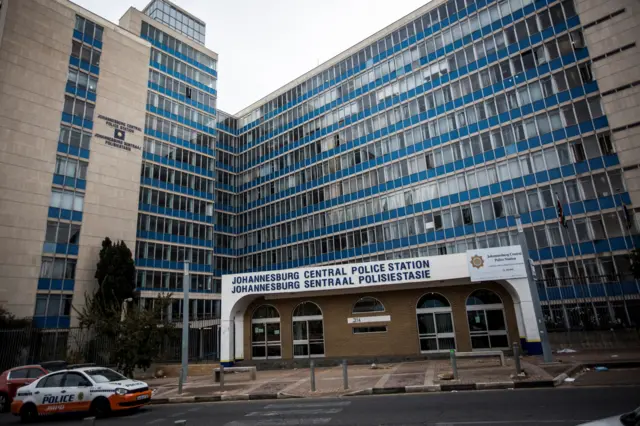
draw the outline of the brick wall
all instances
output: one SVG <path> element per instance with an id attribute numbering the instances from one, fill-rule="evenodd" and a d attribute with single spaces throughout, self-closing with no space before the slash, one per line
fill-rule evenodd
<path id="1" fill-rule="evenodd" d="M 366 293 L 268 300 L 258 299 L 251 304 L 245 313 L 244 326 L 244 351 L 246 360 L 251 359 L 251 316 L 255 308 L 263 304 L 272 305 L 280 312 L 281 321 L 282 359 L 293 359 L 292 328 L 292 314 L 297 304 L 307 301 L 315 302 L 323 312 L 325 348 L 325 357 L 408 356 L 420 355 L 416 309 L 417 301 L 425 294 L 431 292 L 439 293 L 448 299 L 452 308 L 457 351 L 471 351 L 471 346 L 466 311 L 466 297 L 475 290 L 482 288 L 494 291 L 503 299 L 509 342 L 520 342 L 512 299 L 504 287 L 495 283 L 485 283 L 481 285 L 467 285 Z M 385 312 L 357 315 L 351 314 L 354 303 L 363 296 L 373 296 L 385 305 Z M 347 324 L 347 317 L 372 316 L 375 315 L 391 315 L 391 321 L 362 324 Z M 352 327 L 362 326 L 387 325 L 387 333 L 353 334 Z"/>

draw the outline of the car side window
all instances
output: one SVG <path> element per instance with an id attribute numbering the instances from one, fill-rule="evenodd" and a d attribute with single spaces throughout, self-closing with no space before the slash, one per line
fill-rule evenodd
<path id="1" fill-rule="evenodd" d="M 30 368 L 27 376 L 29 378 L 37 378 L 46 374 L 45 372 L 38 368 Z"/>
<path id="2" fill-rule="evenodd" d="M 8 380 L 9 379 L 23 379 L 27 378 L 28 369 L 24 368 L 22 369 L 12 370 L 9 374 Z"/>
<path id="3" fill-rule="evenodd" d="M 60 387 L 64 373 L 57 373 L 59 374 L 54 374 L 46 377 L 38 382 L 37 387 L 39 388 L 43 388 Z"/>
<path id="4" fill-rule="evenodd" d="M 89 386 L 91 385 L 87 378 L 82 375 L 83 374 L 77 373 L 67 373 L 63 386 L 66 387 L 78 387 Z"/>

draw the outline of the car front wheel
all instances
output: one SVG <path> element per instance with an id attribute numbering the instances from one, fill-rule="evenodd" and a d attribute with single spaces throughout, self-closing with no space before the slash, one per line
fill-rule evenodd
<path id="1" fill-rule="evenodd" d="M 90 410 L 92 415 L 93 415 L 97 418 L 101 418 L 105 417 L 110 413 L 111 409 L 109 401 L 105 398 L 101 397 L 93 401 L 92 405 Z"/>

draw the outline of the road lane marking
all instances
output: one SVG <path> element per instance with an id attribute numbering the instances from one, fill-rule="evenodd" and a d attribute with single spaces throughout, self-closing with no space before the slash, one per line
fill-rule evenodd
<path id="1" fill-rule="evenodd" d="M 145 423 L 149 425 L 150 425 L 162 422 L 165 420 L 163 419 L 155 419 L 155 420 Z"/>
<path id="2" fill-rule="evenodd" d="M 594 420 L 566 420 L 562 420 L 509 420 L 477 421 L 444 422 L 439 422 L 434 424 L 434 426 L 446 426 L 469 425 L 483 425 L 506 424 L 524 424 L 522 423 L 531 424 L 561 424 L 568 423 L 572 425 L 586 423 Z"/>
<path id="3" fill-rule="evenodd" d="M 173 418 L 180 416 L 182 416 L 186 414 L 185 412 L 177 412 L 179 413 L 175 413 L 171 415 L 169 416 Z"/>
<path id="4" fill-rule="evenodd" d="M 277 411 L 255 412 L 248 413 L 245 417 L 259 417 L 282 416 L 286 415 L 288 416 L 297 415 L 301 416 L 308 415 L 317 415 L 336 414 L 342 411 L 342 408 L 330 408 L 326 409 L 305 409 L 283 410 Z"/>
<path id="5" fill-rule="evenodd" d="M 190 412 L 194 412 L 197 411 L 201 409 L 201 407 L 196 407 L 198 408 L 192 408 L 186 411 Z"/>
<path id="6" fill-rule="evenodd" d="M 279 419 L 257 420 L 237 421 L 233 421 L 225 424 L 224 426 L 300 426 L 323 425 L 328 424 L 331 420 L 331 418 L 301 418 L 297 419 Z"/>
<path id="7" fill-rule="evenodd" d="M 277 409 L 300 408 L 319 408 L 334 407 L 347 406 L 352 403 L 349 401 L 338 401 L 334 402 L 314 403 L 299 403 L 289 404 L 285 403 L 275 404 L 270 404 L 265 406 L 264 409 Z"/>

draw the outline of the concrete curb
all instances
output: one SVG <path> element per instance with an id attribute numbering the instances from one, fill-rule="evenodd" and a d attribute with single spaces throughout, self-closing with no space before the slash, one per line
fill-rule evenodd
<path id="1" fill-rule="evenodd" d="M 373 391 L 373 389 L 371 388 L 367 388 L 363 389 L 351 392 L 343 395 L 343 396 L 347 397 L 354 396 L 368 395 L 372 395 Z"/>
<path id="2" fill-rule="evenodd" d="M 488 382 L 484 383 L 482 382 L 476 383 L 476 390 L 487 390 L 510 389 L 514 389 L 514 382 L 512 381 L 507 381 L 505 382 Z"/>
<path id="3" fill-rule="evenodd" d="M 555 387 L 554 380 L 549 379 L 547 380 L 540 380 L 530 381 L 514 382 L 514 389 L 523 389 L 540 388 Z"/>
<path id="4" fill-rule="evenodd" d="M 442 391 L 440 385 L 412 385 L 410 386 L 406 386 L 405 388 L 405 392 L 408 393 L 412 393 L 433 392 L 438 392 Z"/>
<path id="5" fill-rule="evenodd" d="M 277 399 L 295 399 L 304 398 L 303 396 L 291 394 L 281 392 L 277 394 Z"/>

